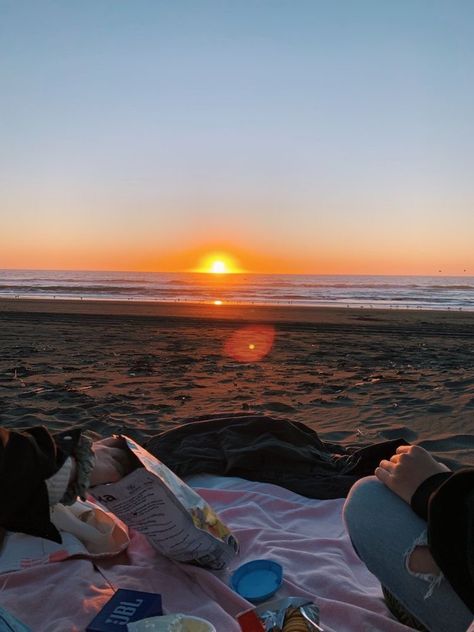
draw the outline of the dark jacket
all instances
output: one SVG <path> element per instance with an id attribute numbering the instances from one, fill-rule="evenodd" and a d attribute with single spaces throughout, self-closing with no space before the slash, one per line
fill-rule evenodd
<path id="1" fill-rule="evenodd" d="M 6 530 L 19 532 L 52 540 L 61 543 L 61 536 L 50 520 L 49 499 L 45 480 L 55 474 L 63 464 L 66 458 L 71 455 L 81 435 L 81 430 L 73 430 L 51 435 L 45 427 L 39 426 L 22 431 L 16 431 L 0 428 L 0 547 Z"/>
<path id="2" fill-rule="evenodd" d="M 474 468 L 465 468 L 452 473 L 447 472 L 436 474 L 424 481 L 418 488 L 412 498 L 411 505 L 415 512 L 428 522 L 428 544 L 434 559 L 455 591 L 474 614 Z"/>
<path id="3" fill-rule="evenodd" d="M 337 444 L 322 441 L 316 432 L 304 424 L 265 415 L 247 414 L 243 415 L 217 415 L 197 418 L 153 437 L 145 447 L 181 477 L 201 473 L 240 477 L 250 480 L 272 483 L 311 498 L 327 499 L 345 497 L 351 487 L 359 478 L 372 474 L 381 460 L 392 456 L 399 445 L 407 445 L 403 438 L 372 445 L 359 449 L 347 449 Z"/>

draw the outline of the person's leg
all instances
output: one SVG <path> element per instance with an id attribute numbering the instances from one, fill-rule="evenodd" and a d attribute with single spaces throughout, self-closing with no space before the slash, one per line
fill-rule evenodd
<path id="1" fill-rule="evenodd" d="M 350 492 L 344 507 L 344 516 L 347 528 L 355 549 L 359 556 L 369 569 L 402 606 L 432 632 L 464 632 L 472 619 L 470 612 L 441 574 L 420 573 L 413 570 L 419 562 L 416 558 L 411 559 L 412 552 L 419 546 L 426 546 L 426 523 L 413 512 L 410 506 L 374 477 L 366 477 L 354 485 Z"/>

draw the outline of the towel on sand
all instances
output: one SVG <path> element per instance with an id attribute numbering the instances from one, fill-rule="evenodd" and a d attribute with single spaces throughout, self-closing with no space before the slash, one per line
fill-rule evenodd
<path id="1" fill-rule="evenodd" d="M 254 558 L 271 558 L 282 564 L 284 571 L 283 584 L 276 596 L 300 596 L 314 601 L 321 607 L 321 624 L 327 632 L 409 632 L 409 628 L 391 618 L 383 601 L 380 585 L 355 554 L 341 519 L 342 499 L 318 500 L 306 498 L 274 485 L 224 477 L 200 476 L 187 481 L 217 510 L 222 518 L 233 529 L 241 544 L 241 554 L 226 571 L 214 572 L 169 560 L 153 549 L 144 536 L 132 531 L 130 545 L 126 551 L 115 557 L 101 560 L 78 557 L 56 562 L 33 564 L 15 572 L 1 574 L 2 605 L 36 632 L 82 632 L 118 587 L 161 593 L 165 613 L 180 612 L 202 617 L 212 622 L 219 632 L 240 632 L 234 616 L 252 606 L 229 588 L 230 575 L 237 566 Z"/>

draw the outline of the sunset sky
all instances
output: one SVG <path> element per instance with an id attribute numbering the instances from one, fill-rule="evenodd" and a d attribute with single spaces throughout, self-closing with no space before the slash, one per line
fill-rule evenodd
<path id="1" fill-rule="evenodd" d="M 387 274 L 474 274 L 474 2 L 470 0 L 272 0 L 54 0 L 0 0 L 0 268 L 98 269 L 171 271 L 196 269 L 209 252 L 230 256 L 238 269 L 255 272 Z"/>

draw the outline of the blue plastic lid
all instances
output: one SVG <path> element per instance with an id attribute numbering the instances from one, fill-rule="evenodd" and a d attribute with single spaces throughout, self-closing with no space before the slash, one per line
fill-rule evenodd
<path id="1" fill-rule="evenodd" d="M 264 601 L 270 597 L 281 587 L 283 571 L 282 566 L 276 562 L 269 560 L 261 559 L 251 561 L 237 568 L 234 572 L 231 578 L 231 586 L 236 592 L 249 601 L 254 602 Z"/>

